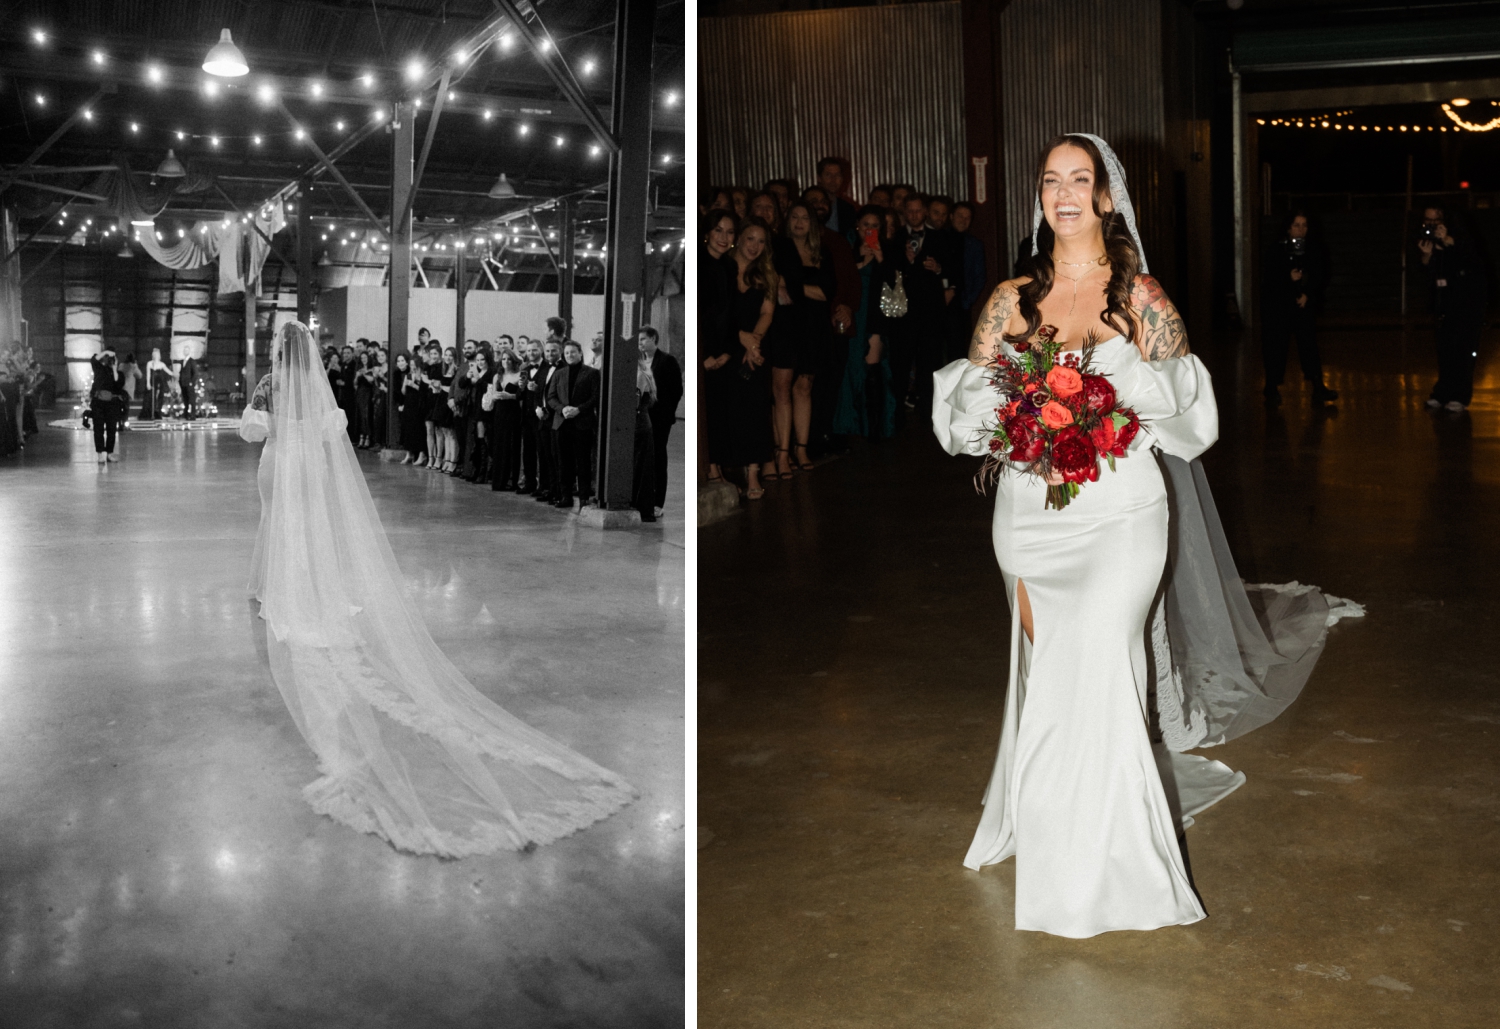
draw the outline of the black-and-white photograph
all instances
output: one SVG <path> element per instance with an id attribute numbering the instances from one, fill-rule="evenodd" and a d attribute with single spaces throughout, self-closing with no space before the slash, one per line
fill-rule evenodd
<path id="1" fill-rule="evenodd" d="M 654 0 L 157 0 L 127 5 L 21 0 L 0 13 L 0 862 L 0 1022 L 7 1026 L 664 1027 L 685 1019 L 685 530 L 685 11 Z"/>

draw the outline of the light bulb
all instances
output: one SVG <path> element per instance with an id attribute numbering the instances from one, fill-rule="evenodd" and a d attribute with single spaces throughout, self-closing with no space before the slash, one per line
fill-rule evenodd
<path id="1" fill-rule="evenodd" d="M 586 76 L 592 75 L 596 66 L 595 62 L 591 59 L 584 61 L 582 69 L 582 73 Z"/>
<path id="2" fill-rule="evenodd" d="M 305 131 L 299 126 L 294 133 L 295 138 L 300 141 L 306 137 Z"/>
<path id="3" fill-rule="evenodd" d="M 597 145 L 591 145 L 589 152 L 591 157 L 597 157 L 601 152 L 601 148 Z"/>
<path id="4" fill-rule="evenodd" d="M 175 134 L 178 141 L 184 141 L 186 137 L 184 132 L 179 130 Z"/>
<path id="5" fill-rule="evenodd" d="M 374 76 L 367 72 L 360 76 L 359 81 L 366 89 L 372 88 L 374 84 Z"/>
<path id="6" fill-rule="evenodd" d="M 252 138 L 254 145 L 260 146 L 262 142 L 262 137 L 259 135 L 254 135 Z"/>
<path id="7" fill-rule="evenodd" d="M 82 112 L 82 117 L 87 121 L 93 121 L 93 116 L 91 110 L 85 108 Z"/>
<path id="8" fill-rule="evenodd" d="M 524 137 L 529 134 L 530 128 L 528 124 L 523 123 L 519 127 L 519 134 Z"/>
<path id="9" fill-rule="evenodd" d="M 538 50 L 542 53 L 547 53 L 551 51 L 552 47 L 550 39 L 544 36 L 538 43 Z"/>
<path id="10" fill-rule="evenodd" d="M 257 96 L 262 103 L 269 105 L 274 99 L 275 93 L 273 87 L 268 83 L 262 83 L 257 90 Z"/>
<path id="11" fill-rule="evenodd" d="M 32 37 L 35 43 L 39 45 L 45 45 L 48 39 L 47 33 L 41 29 L 34 29 L 32 33 Z"/>
<path id="12" fill-rule="evenodd" d="M 493 116 L 493 112 L 486 108 L 483 112 L 483 118 L 487 121 L 491 120 Z"/>
<path id="13" fill-rule="evenodd" d="M 41 94 L 37 94 L 35 98 L 38 106 L 46 106 L 46 98 Z"/>
<path id="14" fill-rule="evenodd" d="M 219 138 L 216 136 L 210 136 L 210 142 L 211 146 L 217 148 L 219 145 Z"/>
<path id="15" fill-rule="evenodd" d="M 137 122 L 130 122 L 130 131 L 133 133 L 139 133 L 139 126 Z"/>
<path id="16" fill-rule="evenodd" d="M 218 96 L 219 86 L 218 81 L 210 80 L 206 80 L 203 85 L 205 95 L 211 98 Z"/>
<path id="17" fill-rule="evenodd" d="M 149 81 L 154 84 L 160 84 L 163 80 L 163 74 L 162 69 L 158 66 L 153 64 L 147 67 L 147 76 Z"/>
<path id="18" fill-rule="evenodd" d="M 668 91 L 664 97 L 666 106 L 671 107 L 675 106 L 679 98 L 678 93 L 674 91 Z"/>
<path id="19" fill-rule="evenodd" d="M 324 90 L 321 82 L 315 81 L 310 85 L 310 90 L 313 97 L 320 99 L 323 95 Z"/>
<path id="20" fill-rule="evenodd" d="M 345 128 L 345 123 L 341 120 L 336 122 L 336 131 L 343 132 Z"/>
<path id="21" fill-rule="evenodd" d="M 454 52 L 453 57 L 454 62 L 458 64 L 465 63 L 468 59 L 468 54 L 466 50 L 460 48 Z"/>
<path id="22" fill-rule="evenodd" d="M 100 66 L 104 65 L 106 62 L 106 56 L 101 50 L 94 50 L 91 56 L 93 63 Z"/>
<path id="23" fill-rule="evenodd" d="M 559 136 L 555 138 L 555 147 L 561 147 L 565 145 L 565 137 Z"/>
<path id="24" fill-rule="evenodd" d="M 423 73 L 423 65 L 419 60 L 413 59 L 407 64 L 406 73 L 408 80 L 414 82 L 420 79 Z"/>

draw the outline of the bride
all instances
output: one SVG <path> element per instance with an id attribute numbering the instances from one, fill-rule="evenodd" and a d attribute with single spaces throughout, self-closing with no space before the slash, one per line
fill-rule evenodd
<path id="1" fill-rule="evenodd" d="M 1102 138 L 1070 133 L 1048 142 L 1038 163 L 1033 276 L 1008 280 L 995 289 L 977 326 L 969 356 L 935 373 L 934 429 L 949 454 L 984 455 L 999 399 L 987 369 L 1050 324 L 1068 349 L 1081 349 L 1086 336 L 1104 337 L 1093 353 L 1094 372 L 1110 379 L 1122 406 L 1133 408 L 1143 423 L 1127 454 L 1061 510 L 1045 509 L 1048 480 L 1012 465 L 998 478 L 992 537 L 1012 612 L 1009 682 L 997 761 L 965 865 L 976 870 L 1015 855 L 1015 927 L 1072 937 L 1196 922 L 1206 914 L 1188 874 L 1178 834 L 1197 814 L 1239 786 L 1245 778 L 1218 762 L 1181 752 L 1226 741 L 1269 721 L 1295 699 L 1320 652 L 1328 623 L 1359 609 L 1306 586 L 1247 587 L 1238 579 L 1197 457 L 1217 441 L 1218 417 L 1210 375 L 1189 349 L 1182 319 L 1146 266 L 1121 165 Z"/>
<path id="2" fill-rule="evenodd" d="M 610 815 L 636 796 L 627 782 L 515 718 L 480 694 L 435 645 L 410 597 L 374 505 L 308 327 L 292 321 L 278 331 L 270 373 L 257 385 L 239 431 L 247 441 L 265 441 L 258 477 L 262 508 L 249 585 L 265 622 L 273 677 L 299 730 L 315 753 L 321 777 L 302 791 L 314 810 L 411 853 L 456 857 L 546 844 Z"/>

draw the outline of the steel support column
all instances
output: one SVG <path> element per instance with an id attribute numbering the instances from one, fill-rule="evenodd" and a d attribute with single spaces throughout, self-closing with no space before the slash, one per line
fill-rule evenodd
<path id="1" fill-rule="evenodd" d="M 466 302 L 468 274 L 467 241 L 465 240 L 456 248 L 454 273 L 456 301 L 455 322 L 455 345 L 461 355 L 467 335 L 466 312 Z"/>
<path id="2" fill-rule="evenodd" d="M 396 353 L 407 349 L 409 339 L 409 309 L 411 282 L 412 248 L 411 196 L 413 192 L 415 141 L 415 110 L 409 102 L 394 104 L 392 136 L 393 140 L 390 251 L 388 302 L 387 367 L 394 370 Z M 387 403 L 386 450 L 395 450 L 399 435 L 399 419 L 396 396 L 392 392 Z"/>
<path id="3" fill-rule="evenodd" d="M 297 320 L 310 327 L 314 309 L 314 291 L 315 266 L 313 253 L 312 202 L 312 181 L 310 177 L 304 177 L 299 184 L 298 196 L 296 246 L 297 270 Z"/>
<path id="4" fill-rule="evenodd" d="M 558 278 L 558 314 L 565 322 L 565 335 L 572 338 L 574 284 L 576 260 L 575 228 L 576 218 L 576 203 L 570 199 L 565 199 L 559 205 L 559 247 L 557 264 Z"/>
<path id="5" fill-rule="evenodd" d="M 611 158 L 608 218 L 605 306 L 604 387 L 601 393 L 598 504 L 609 511 L 631 509 L 638 349 L 635 339 L 644 292 L 644 260 L 651 146 L 653 40 L 656 0 L 617 0 L 611 128 L 620 150 Z"/>

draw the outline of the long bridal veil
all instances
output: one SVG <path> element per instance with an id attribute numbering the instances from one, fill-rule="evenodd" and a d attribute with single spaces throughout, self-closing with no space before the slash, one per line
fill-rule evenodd
<path id="1" fill-rule="evenodd" d="M 629 783 L 507 713 L 476 690 L 434 643 L 408 592 L 357 460 L 309 329 L 295 321 L 281 328 L 273 354 L 270 443 L 275 451 L 268 510 L 263 513 L 251 581 L 265 619 L 272 675 L 301 733 L 317 756 L 321 777 L 303 790 L 312 808 L 360 831 L 378 834 L 400 850 L 454 857 L 548 843 L 612 814 L 636 795 Z"/>

